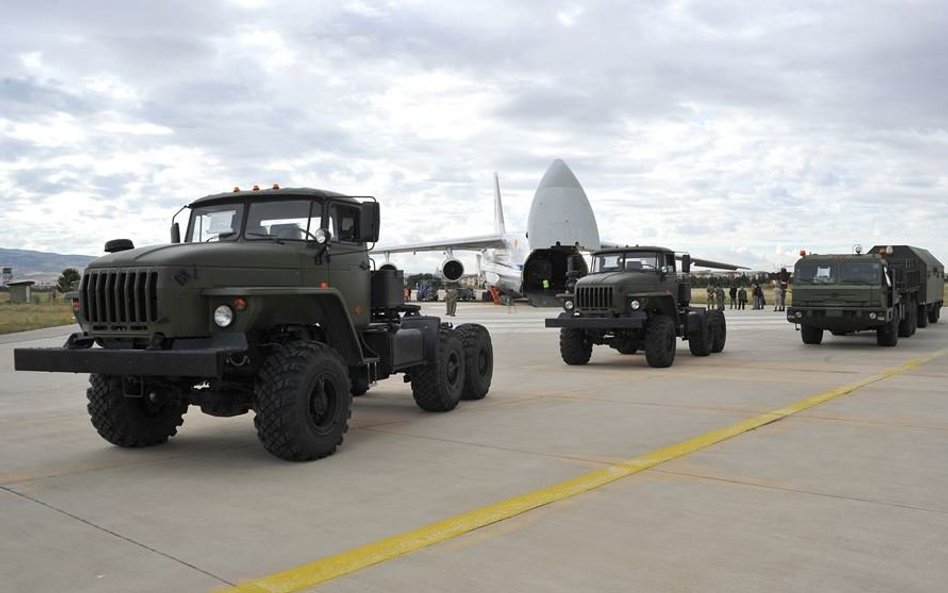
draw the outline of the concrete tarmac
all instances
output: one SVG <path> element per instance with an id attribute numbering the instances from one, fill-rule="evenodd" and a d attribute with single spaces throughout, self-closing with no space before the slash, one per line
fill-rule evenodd
<path id="1" fill-rule="evenodd" d="M 420 412 L 399 377 L 382 382 L 354 403 L 350 432 L 335 455 L 315 463 L 293 464 L 271 457 L 257 441 L 250 415 L 228 419 L 207 417 L 192 407 L 180 432 L 166 445 L 137 451 L 112 447 L 94 433 L 85 410 L 86 376 L 12 372 L 13 347 L 60 345 L 73 327 L 0 336 L 0 578 L 4 590 L 46 592 L 208 592 L 228 588 L 403 533 L 640 456 L 934 354 L 931 360 L 818 406 L 595 489 L 311 587 L 274 578 L 266 583 L 292 590 L 333 592 L 630 591 L 708 592 L 721 591 L 943 592 L 948 584 L 948 322 L 928 326 L 893 348 L 879 348 L 872 334 L 826 338 L 821 346 L 805 346 L 781 312 L 727 310 L 728 340 L 724 353 L 696 359 L 681 342 L 673 368 L 650 369 L 641 354 L 628 356 L 598 346 L 589 365 L 568 368 L 559 358 L 556 331 L 544 329 L 542 320 L 558 311 L 460 302 L 456 322 L 482 321 L 493 334 L 495 379 L 487 398 L 442 415 Z M 440 315 L 444 304 L 434 303 L 424 309 Z"/>

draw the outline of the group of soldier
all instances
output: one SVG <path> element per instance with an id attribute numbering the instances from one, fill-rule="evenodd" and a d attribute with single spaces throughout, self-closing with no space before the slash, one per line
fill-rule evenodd
<path id="1" fill-rule="evenodd" d="M 772 281 L 774 292 L 774 311 L 785 311 L 786 294 L 789 287 L 790 274 L 784 267 Z M 744 310 L 748 301 L 748 291 L 743 285 L 739 286 L 732 284 L 729 289 L 728 293 L 730 309 L 735 309 Z M 709 285 L 707 289 L 707 297 L 708 309 L 725 310 L 725 295 L 724 288 L 720 285 L 715 286 Z M 751 282 L 750 295 L 752 299 L 752 310 L 763 310 L 766 306 L 766 301 L 762 285 L 758 282 Z"/>

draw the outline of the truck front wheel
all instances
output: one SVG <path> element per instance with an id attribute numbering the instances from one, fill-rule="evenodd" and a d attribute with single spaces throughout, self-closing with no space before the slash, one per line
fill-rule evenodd
<path id="1" fill-rule="evenodd" d="M 319 342 L 295 342 L 277 347 L 264 362 L 258 374 L 255 393 L 256 405 L 255 425 L 259 439 L 268 451 L 279 458 L 291 461 L 309 461 L 325 457 L 333 453 L 342 442 L 351 412 L 352 394 L 347 370 L 339 355 L 327 345 Z"/>
<path id="2" fill-rule="evenodd" d="M 801 327 L 801 336 L 803 344 L 816 345 L 821 344 L 823 337 L 823 330 L 810 325 L 803 324 Z"/>
<path id="3" fill-rule="evenodd" d="M 491 384 L 493 367 L 493 359 L 492 344 L 489 332 L 481 324 L 461 324 L 455 330 L 462 342 L 465 361 L 465 376 L 464 387 L 461 398 L 465 400 L 478 400 L 484 398 L 489 390 Z"/>
<path id="4" fill-rule="evenodd" d="M 723 311 L 716 310 L 709 313 L 712 339 L 711 353 L 721 353 L 725 347 L 727 334 L 726 321 Z"/>
<path id="5" fill-rule="evenodd" d="M 883 326 L 877 327 L 877 343 L 879 346 L 892 347 L 896 346 L 898 342 L 899 334 L 898 336 L 899 320 L 897 314 L 895 314 L 890 321 Z"/>
<path id="6" fill-rule="evenodd" d="M 646 329 L 645 342 L 645 353 L 647 362 L 651 367 L 660 368 L 668 367 L 673 364 L 676 352 L 676 339 L 674 322 L 668 316 L 658 315 L 649 321 Z"/>
<path id="7" fill-rule="evenodd" d="M 183 415 L 187 412 L 188 404 L 181 402 L 153 402 L 147 394 L 141 397 L 127 397 L 124 393 L 122 377 L 96 374 L 92 374 L 89 379 L 91 386 L 87 391 L 88 410 L 92 424 L 100 435 L 110 443 L 123 447 L 146 447 L 163 443 L 176 434 L 178 428 L 183 422 Z"/>
<path id="8" fill-rule="evenodd" d="M 438 412 L 450 411 L 456 407 L 463 392 L 465 380 L 465 358 L 461 339 L 452 331 L 441 331 L 440 342 L 435 361 L 412 371 L 411 388 L 417 406 L 425 411 Z"/>
<path id="9" fill-rule="evenodd" d="M 569 365 L 584 365 L 590 360 L 593 345 L 583 329 L 573 328 L 563 328 L 560 330 L 559 345 L 562 360 Z"/>

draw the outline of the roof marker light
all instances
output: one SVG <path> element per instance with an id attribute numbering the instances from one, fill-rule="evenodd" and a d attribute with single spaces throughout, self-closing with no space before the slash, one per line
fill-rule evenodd
<path id="1" fill-rule="evenodd" d="M 254 183 L 252 190 L 253 191 L 260 191 L 259 185 L 255 184 Z"/>
<path id="2" fill-rule="evenodd" d="M 275 190 L 279 190 L 280 188 L 279 184 L 277 183 L 275 183 L 272 185 L 272 189 Z"/>
<path id="3" fill-rule="evenodd" d="M 237 186 L 235 186 L 232 191 L 235 193 L 241 191 L 239 187 Z"/>

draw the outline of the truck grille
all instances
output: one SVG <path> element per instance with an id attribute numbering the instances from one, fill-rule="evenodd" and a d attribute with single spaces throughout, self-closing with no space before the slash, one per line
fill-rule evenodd
<path id="1" fill-rule="evenodd" d="M 80 288 L 82 313 L 86 320 L 95 323 L 145 323 L 158 321 L 157 272 L 145 270 L 97 270 L 87 272 L 83 275 Z"/>
<path id="2" fill-rule="evenodd" d="M 607 287 L 597 286 L 583 287 L 577 287 L 576 300 L 576 305 L 579 310 L 604 309 L 611 309 L 613 305 L 613 287 Z"/>

